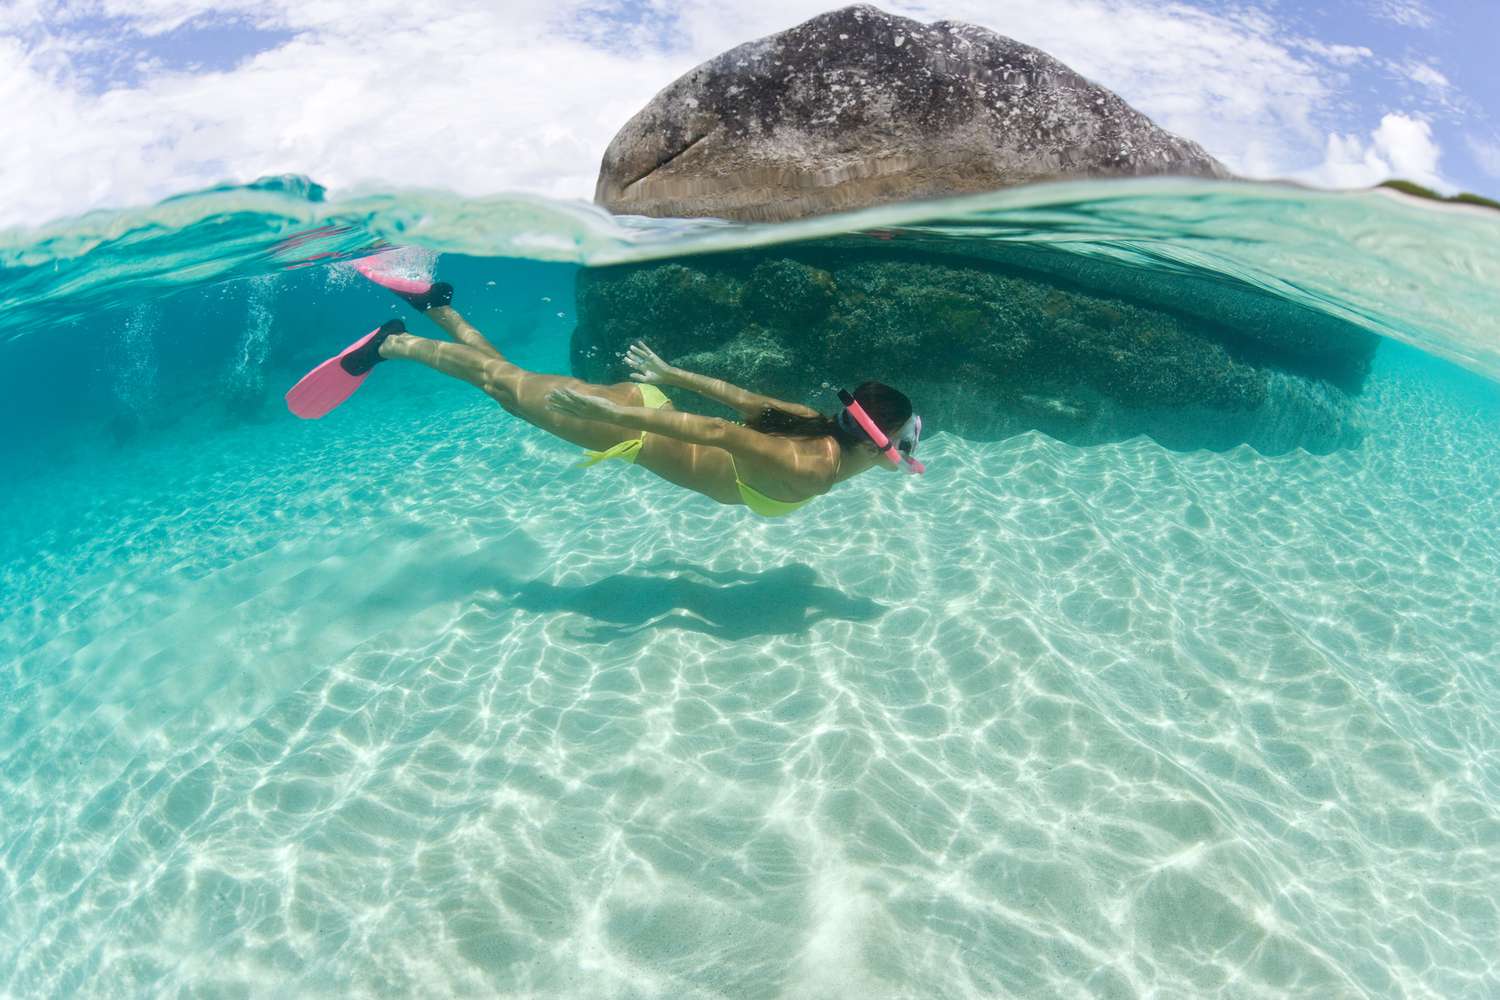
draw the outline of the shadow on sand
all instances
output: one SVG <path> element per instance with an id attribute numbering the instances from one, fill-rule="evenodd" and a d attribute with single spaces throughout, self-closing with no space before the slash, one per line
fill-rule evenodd
<path id="1" fill-rule="evenodd" d="M 650 575 L 617 575 L 586 585 L 573 587 L 531 582 L 518 585 L 507 594 L 511 606 L 537 613 L 572 612 L 603 624 L 582 630 L 576 637 L 586 642 L 604 643 L 649 629 L 676 628 L 693 631 L 727 641 L 802 633 L 823 620 L 871 621 L 885 612 L 886 607 L 870 599 L 850 596 L 837 589 L 818 584 L 816 570 L 804 564 L 793 564 L 758 573 L 710 570 L 684 563 L 664 562 L 645 566 Z"/>

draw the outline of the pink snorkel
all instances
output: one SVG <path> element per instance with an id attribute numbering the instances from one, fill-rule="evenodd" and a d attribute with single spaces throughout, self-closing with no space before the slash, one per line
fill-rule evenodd
<path id="1" fill-rule="evenodd" d="M 890 461 L 897 464 L 907 474 L 920 474 L 925 472 L 925 466 L 908 454 L 902 453 L 886 434 L 882 432 L 862 407 L 849 392 L 840 388 L 837 395 L 849 414 Z M 919 416 L 914 415 L 909 422 L 914 424 L 914 433 L 911 448 L 915 448 L 916 438 L 920 437 L 921 421 Z"/>

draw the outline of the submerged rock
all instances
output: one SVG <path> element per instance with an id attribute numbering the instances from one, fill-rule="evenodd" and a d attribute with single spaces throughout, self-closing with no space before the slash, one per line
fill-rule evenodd
<path id="1" fill-rule="evenodd" d="M 907 232 L 882 244 L 857 235 L 791 247 L 580 272 L 574 374 L 598 382 L 626 377 L 619 358 L 630 341 L 642 338 L 675 363 L 786 398 L 835 407 L 823 385 L 882 379 L 907 391 L 932 426 L 983 440 L 1035 428 L 1079 445 L 1147 434 L 1171 448 L 1228 448 L 1245 442 L 1269 454 L 1300 447 L 1323 452 L 1360 440 L 1352 399 L 1362 384 L 1378 339 L 1365 330 L 1229 278 L 1145 268 L 1019 241 L 961 239 Z M 613 212 L 778 221 L 906 199 L 948 196 L 1043 180 L 1168 174 L 1228 178 L 1227 170 L 1195 144 L 1163 131 L 1112 93 L 1084 79 L 1045 53 L 971 24 L 943 21 L 929 25 L 854 5 L 716 56 L 666 87 L 618 133 L 604 156 L 595 199 Z"/>
<path id="2" fill-rule="evenodd" d="M 788 30 L 738 46 L 700 65 L 665 88 L 621 129 L 604 153 L 595 201 L 614 212 L 655 216 L 710 216 L 743 220 L 783 220 L 889 202 L 979 192 L 1029 182 L 1067 178 L 1157 175 L 1228 177 L 1228 171 L 1196 144 L 1164 131 L 1109 90 L 1091 83 L 1046 53 L 970 23 L 941 21 L 928 25 L 860 4 L 823 14 Z"/>
<path id="3" fill-rule="evenodd" d="M 1013 247 L 988 248 L 1005 260 L 942 253 L 939 245 L 866 249 L 855 237 L 789 247 L 581 271 L 578 278 L 578 322 L 573 341 L 573 373 L 594 382 L 625 379 L 621 355 L 632 340 L 643 339 L 674 364 L 832 411 L 837 405 L 822 384 L 849 385 L 873 377 L 907 391 L 932 428 L 988 440 L 1035 428 L 1077 445 L 1147 434 L 1169 447 L 1223 449 L 1246 443 L 1269 454 L 1300 447 L 1323 453 L 1360 440 L 1351 400 L 1366 372 L 1378 338 L 1358 328 L 1250 289 L 1218 281 L 1168 305 L 1168 290 L 1142 288 L 1136 270 L 1092 263 L 1088 275 L 1071 275 L 1075 256 Z"/>

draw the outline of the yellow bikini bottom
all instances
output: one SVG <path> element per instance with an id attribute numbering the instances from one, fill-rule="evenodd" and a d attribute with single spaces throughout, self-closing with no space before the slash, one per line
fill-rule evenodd
<path id="1" fill-rule="evenodd" d="M 753 512 L 765 517 L 775 517 L 787 515 L 809 502 L 812 498 L 794 502 L 783 501 L 768 497 L 741 481 L 736 466 L 735 473 L 737 488 L 744 504 Z M 626 440 L 601 451 L 584 450 L 585 459 L 578 463 L 578 467 L 588 467 L 610 459 L 619 459 L 634 465 L 646 435 L 644 431 L 639 437 Z M 642 405 L 652 409 L 658 409 L 669 400 L 655 385 L 642 383 L 640 387 L 642 394 Z M 732 454 L 730 463 L 734 466 Z"/>
<path id="2" fill-rule="evenodd" d="M 634 465 L 647 433 L 643 431 L 639 437 L 625 440 L 602 451 L 584 450 L 585 459 L 575 464 L 578 467 L 589 467 L 609 459 L 619 459 Z M 654 385 L 643 383 L 639 385 L 642 396 L 642 405 L 651 409 L 658 409 L 669 400 L 662 391 Z"/>

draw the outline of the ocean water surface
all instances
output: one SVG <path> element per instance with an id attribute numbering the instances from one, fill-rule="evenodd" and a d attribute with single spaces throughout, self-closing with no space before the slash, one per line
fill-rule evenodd
<path id="1" fill-rule="evenodd" d="M 1065 184 L 778 226 L 610 219 L 583 205 L 407 192 L 328 201 L 308 182 L 283 179 L 0 235 L 0 471 L 0 996 L 78 996 L 953 997 L 1487 997 L 1500 993 L 1500 446 L 1500 213 L 1366 194 L 1185 182 Z M 344 262 L 386 242 L 404 245 L 404 266 L 454 282 L 459 308 L 518 364 L 567 372 L 579 268 L 838 238 L 870 230 L 983 244 L 1026 243 L 1192 283 L 1233 281 L 1352 322 L 1384 338 L 1356 404 L 1363 440 L 1327 454 L 1172 450 L 1144 437 L 1081 448 L 1035 432 L 984 442 L 929 428 L 926 477 L 860 476 L 786 520 L 716 505 L 627 466 L 574 469 L 575 449 L 512 418 L 470 387 L 415 366 L 383 365 L 345 406 L 317 423 L 292 419 L 279 398 L 304 370 L 393 314 L 436 333 Z"/>

